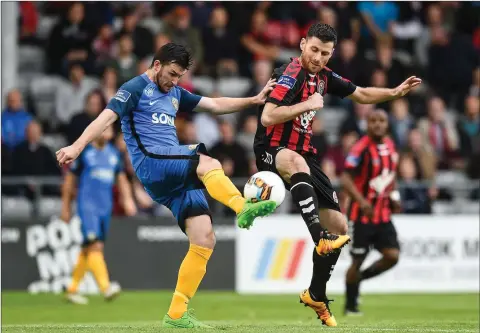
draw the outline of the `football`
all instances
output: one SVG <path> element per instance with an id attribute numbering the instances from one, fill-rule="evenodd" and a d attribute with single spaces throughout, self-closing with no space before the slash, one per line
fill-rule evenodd
<path id="1" fill-rule="evenodd" d="M 244 197 L 252 202 L 255 202 L 267 200 L 272 200 L 276 202 L 278 207 L 282 204 L 285 198 L 285 187 L 283 182 L 281 178 L 276 174 L 272 172 L 267 171 L 263 171 L 257 173 L 250 177 L 244 188 Z"/>

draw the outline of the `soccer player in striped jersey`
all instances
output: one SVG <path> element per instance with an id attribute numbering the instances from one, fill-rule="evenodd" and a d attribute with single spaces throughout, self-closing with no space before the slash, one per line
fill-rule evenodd
<path id="1" fill-rule="evenodd" d="M 358 301 L 360 282 L 378 275 L 395 266 L 399 257 L 399 244 L 396 231 L 391 219 L 392 209 L 396 212 L 400 212 L 400 195 L 396 188 L 396 172 L 398 160 L 398 154 L 392 139 L 387 136 L 388 122 L 388 117 L 385 111 L 378 109 L 369 113 L 367 120 L 367 135 L 363 136 L 351 149 L 345 161 L 345 171 L 342 177 L 343 187 L 351 199 L 347 213 L 350 223 L 350 230 L 353 240 L 350 253 L 353 259 L 346 276 L 346 295 L 345 314 L 361 315 L 358 307 Z M 360 271 L 361 266 L 367 255 L 371 245 L 382 254 L 383 257 L 364 270 Z"/>
<path id="2" fill-rule="evenodd" d="M 301 302 L 313 309 L 326 326 L 336 326 L 337 322 L 330 311 L 326 294 L 326 286 L 340 254 L 341 248 L 351 240 L 347 234 L 347 221 L 340 209 L 337 195 L 328 178 L 320 169 L 320 164 L 315 155 L 315 148 L 311 145 L 312 123 L 316 113 L 323 108 L 323 96 L 328 93 L 344 98 L 346 97 L 358 103 L 374 104 L 402 97 L 422 82 L 414 76 L 409 78 L 396 88 L 359 87 L 329 69 L 326 65 L 333 54 L 337 41 L 336 31 L 330 25 L 315 23 L 309 29 L 306 36 L 300 42 L 301 55 L 290 62 L 274 70 L 273 76 L 277 81 L 277 85 L 267 98 L 265 106 L 260 109 L 256 136 L 254 146 L 258 169 L 275 172 L 283 178 L 309 230 L 316 247 L 313 256 L 313 274 L 310 287 L 302 292 L 300 296 Z"/>

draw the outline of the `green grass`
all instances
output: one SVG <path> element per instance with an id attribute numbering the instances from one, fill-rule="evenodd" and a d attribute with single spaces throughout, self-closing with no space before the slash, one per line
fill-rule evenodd
<path id="1" fill-rule="evenodd" d="M 99 297 L 90 297 L 90 304 L 85 306 L 66 305 L 61 296 L 48 294 L 34 295 L 17 292 L 2 292 L 2 332 L 136 332 L 148 332 L 179 331 L 174 329 L 162 330 L 160 322 L 168 308 L 171 292 L 159 291 L 148 292 L 126 292 L 112 303 L 106 303 Z M 370 333 L 383 332 L 479 332 L 479 294 L 449 294 L 447 295 L 367 295 L 362 297 L 362 309 L 365 313 L 364 317 L 347 318 L 342 315 L 343 297 L 336 296 L 332 308 L 339 325 L 334 331 L 351 333 L 360 332 Z M 304 333 L 331 329 L 322 327 L 311 309 L 299 305 L 297 295 L 267 296 L 240 296 L 233 293 L 199 292 L 191 303 L 191 307 L 195 308 L 196 317 L 216 327 L 212 332 L 300 332 Z"/>

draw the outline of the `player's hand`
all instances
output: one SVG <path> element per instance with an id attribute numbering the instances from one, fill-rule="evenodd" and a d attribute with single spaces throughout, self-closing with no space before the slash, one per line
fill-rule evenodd
<path id="1" fill-rule="evenodd" d="M 396 86 L 394 94 L 397 98 L 399 97 L 403 97 L 413 89 L 418 86 L 422 83 L 421 79 L 415 76 L 411 76 L 401 84 L 397 87 Z"/>
<path id="2" fill-rule="evenodd" d="M 360 207 L 363 214 L 364 215 L 371 219 L 373 216 L 373 209 L 371 205 L 368 201 L 365 200 L 360 203 Z"/>
<path id="3" fill-rule="evenodd" d="M 324 104 L 323 96 L 319 93 L 317 92 L 313 94 L 308 98 L 309 108 L 309 110 L 317 110 L 323 108 Z"/>
<path id="4" fill-rule="evenodd" d="M 124 204 L 124 209 L 126 217 L 127 216 L 135 216 L 137 213 L 137 208 L 134 201 L 132 200 L 126 200 Z"/>
<path id="5" fill-rule="evenodd" d="M 398 214 L 401 213 L 402 210 L 401 203 L 402 202 L 393 200 L 391 201 L 392 207 L 392 211 L 394 214 Z"/>
<path id="6" fill-rule="evenodd" d="M 266 99 L 270 93 L 274 88 L 276 84 L 276 80 L 274 79 L 270 79 L 260 93 L 256 96 L 255 97 L 255 104 L 265 104 Z"/>
<path id="7" fill-rule="evenodd" d="M 58 162 L 60 166 L 67 165 L 74 161 L 79 155 L 81 151 L 82 150 L 72 145 L 66 147 L 62 148 L 56 152 L 56 157 Z"/>

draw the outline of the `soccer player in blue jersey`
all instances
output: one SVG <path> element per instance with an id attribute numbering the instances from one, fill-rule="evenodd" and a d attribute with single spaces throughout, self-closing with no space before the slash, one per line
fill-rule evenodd
<path id="1" fill-rule="evenodd" d="M 117 181 L 122 202 L 127 215 L 133 215 L 137 212 L 129 183 L 123 168 L 123 164 L 118 150 L 107 142 L 114 136 L 112 126 L 108 126 L 101 136 L 100 136 L 87 146 L 79 157 L 72 165 L 69 171 L 66 175 L 62 189 L 62 210 L 61 217 L 63 221 L 69 222 L 71 218 L 71 204 L 77 191 L 77 213 L 81 221 L 81 230 L 83 237 L 82 248 L 72 275 L 72 281 L 67 290 L 66 299 L 74 304 L 85 304 L 89 301 L 78 293 L 78 287 L 86 272 L 91 271 L 99 288 L 107 301 L 116 297 L 120 292 L 120 287 L 116 284 L 111 284 L 103 254 L 103 249 L 109 226 L 113 205 L 113 188 L 116 179 Z"/>
<path id="2" fill-rule="evenodd" d="M 175 125 L 176 112 L 192 112 L 196 108 L 216 114 L 224 114 L 239 111 L 251 106 L 264 104 L 267 95 L 276 83 L 271 79 L 262 91 L 256 96 L 248 98 L 211 98 L 195 95 L 177 86 L 179 79 L 187 72 L 192 62 L 191 55 L 183 45 L 168 43 L 158 50 L 149 69 L 144 73 L 123 84 L 97 119 L 90 124 L 77 141 L 70 146 L 60 149 L 57 153 L 57 159 L 61 165 L 70 163 L 76 159 L 88 143 L 100 135 L 108 125 L 120 118 L 125 141 L 137 176 L 153 199 L 171 210 L 176 218 L 182 231 L 187 234 L 190 244 L 189 250 L 180 267 L 177 284 L 168 313 L 164 316 L 163 327 L 179 327 L 184 328 L 209 327 L 196 319 L 187 309 L 190 300 L 196 292 L 206 272 L 206 266 L 215 245 L 215 237 L 208 205 L 203 190 L 205 188 L 214 199 L 229 207 L 237 213 L 237 223 L 243 227 L 249 227 L 257 216 L 265 216 L 275 211 L 276 203 L 272 201 L 264 201 L 256 203 L 247 202 L 225 174 L 219 161 L 209 157 L 204 144 L 179 146 Z"/>

